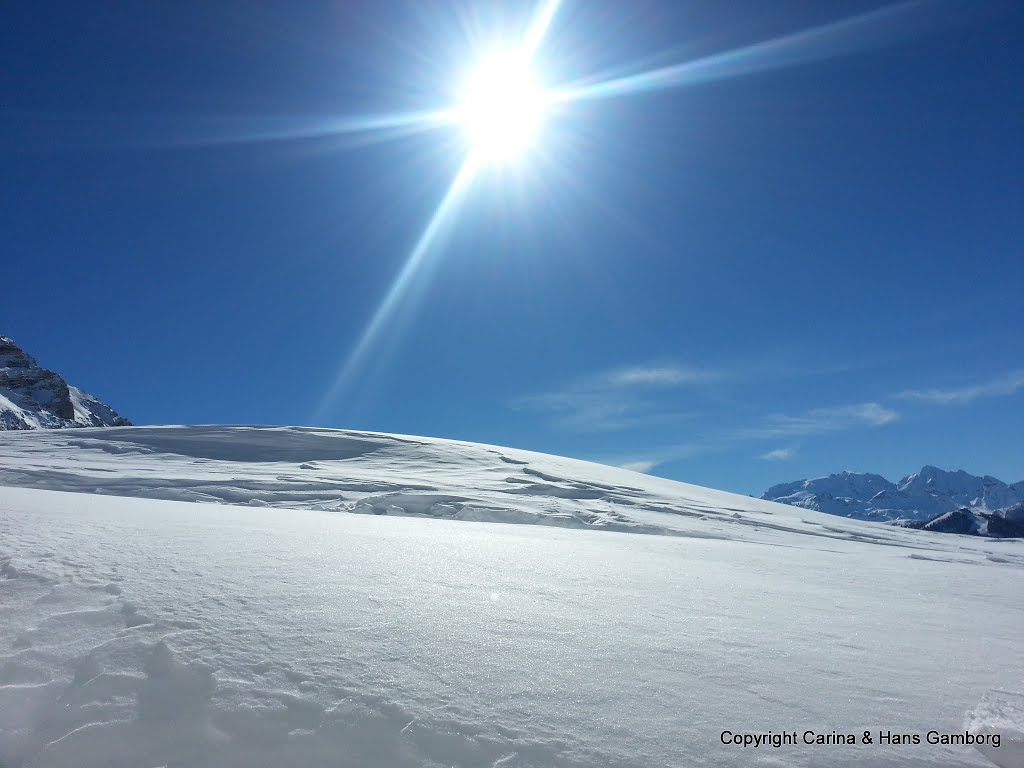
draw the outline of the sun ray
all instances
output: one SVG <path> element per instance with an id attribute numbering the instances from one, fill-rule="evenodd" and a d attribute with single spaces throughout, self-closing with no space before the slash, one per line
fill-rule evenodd
<path id="1" fill-rule="evenodd" d="M 486 159 L 479 148 L 469 150 L 466 158 L 428 222 L 403 266 L 341 367 L 334 381 L 321 400 L 313 419 L 313 423 L 323 423 L 340 395 L 351 390 L 356 378 L 365 368 L 372 353 L 380 348 L 384 333 L 429 260 L 433 246 L 452 220 L 469 187 Z M 459 107 L 425 113 L 410 113 L 415 118 L 404 124 L 402 115 L 363 119 L 350 125 L 356 129 L 371 125 L 367 130 L 399 128 L 418 122 L 444 124 L 458 123 L 464 118 Z M 561 0 L 543 0 L 538 5 L 518 52 L 525 62 L 530 62 L 546 35 Z"/>
<path id="2" fill-rule="evenodd" d="M 553 19 L 560 5 L 560 0 L 548 0 L 539 5 L 522 43 L 521 48 L 525 58 L 529 61 L 533 57 L 546 35 Z"/>
<path id="3" fill-rule="evenodd" d="M 200 116 L 187 117 L 158 115 L 127 116 L 115 114 L 82 116 L 50 113 L 32 114 L 12 114 L 15 126 L 31 127 L 42 136 L 57 139 L 64 148 L 132 149 L 193 148 L 332 138 L 343 139 L 342 145 L 355 145 L 400 139 L 422 132 L 451 126 L 454 119 L 452 109 L 442 109 L 343 116 L 268 116 L 264 115 Z"/>
<path id="4" fill-rule="evenodd" d="M 578 84 L 559 89 L 551 94 L 552 102 L 568 102 L 615 97 L 635 93 L 681 87 L 733 78 L 753 73 L 788 67 L 847 54 L 864 48 L 881 45 L 909 35 L 922 8 L 929 4 L 924 0 L 910 0 L 902 3 L 699 59 L 598 82 Z"/>
<path id="5" fill-rule="evenodd" d="M 439 127 L 450 121 L 450 110 L 420 111 L 359 115 L 346 117 L 296 118 L 221 118 L 210 120 L 208 126 L 211 132 L 209 141 L 213 143 L 261 141 L 323 137 L 347 134 Z M 223 135 L 218 137 L 214 133 L 214 129 L 219 129 Z"/>
<path id="6" fill-rule="evenodd" d="M 355 377 L 364 366 L 370 353 L 380 344 L 382 333 L 409 290 L 431 252 L 431 247 L 451 220 L 479 168 L 479 161 L 471 154 L 462 164 L 439 204 L 434 211 L 403 266 L 342 366 L 333 383 L 322 399 L 313 418 L 313 423 L 322 423 L 329 413 L 331 407 L 338 397 L 351 389 Z"/>
<path id="7" fill-rule="evenodd" d="M 430 110 L 391 113 L 313 118 L 219 118 L 208 121 L 206 134 L 197 136 L 191 143 L 202 144 L 244 143 L 324 137 L 358 134 L 381 133 L 390 134 L 396 137 L 406 136 L 413 132 L 441 127 L 451 121 L 451 110 Z"/>

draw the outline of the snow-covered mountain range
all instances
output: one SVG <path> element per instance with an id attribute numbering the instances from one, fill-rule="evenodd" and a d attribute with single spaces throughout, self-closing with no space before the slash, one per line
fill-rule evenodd
<path id="1" fill-rule="evenodd" d="M 846 471 L 815 479 L 808 479 L 772 486 L 760 498 L 849 518 L 878 521 L 910 520 L 923 521 L 965 508 L 990 513 L 1024 502 L 1024 481 L 1010 485 L 990 476 L 978 477 L 962 470 L 948 471 L 925 465 L 920 472 L 908 475 L 896 484 L 879 475 Z"/>
<path id="2" fill-rule="evenodd" d="M 0 430 L 16 430 L 97 426 L 123 426 L 132 424 L 105 403 L 76 387 L 68 384 L 61 375 L 39 366 L 35 359 L 26 353 L 12 339 L 0 335 Z"/>

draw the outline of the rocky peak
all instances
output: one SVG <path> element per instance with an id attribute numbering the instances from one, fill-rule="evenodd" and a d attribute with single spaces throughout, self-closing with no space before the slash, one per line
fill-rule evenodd
<path id="1" fill-rule="evenodd" d="M 30 356 L 25 353 L 11 338 L 4 336 L 0 336 L 0 369 L 32 368 L 37 367 L 36 361 Z"/>
<path id="2" fill-rule="evenodd" d="M 71 386 L 56 372 L 43 368 L 9 337 L 0 336 L 0 430 L 9 430 L 90 426 L 125 426 L 131 424 L 101 401 L 75 387 Z"/>

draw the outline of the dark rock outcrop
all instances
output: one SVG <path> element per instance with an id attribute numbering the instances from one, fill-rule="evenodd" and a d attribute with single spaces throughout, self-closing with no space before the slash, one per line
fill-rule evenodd
<path id="1" fill-rule="evenodd" d="M 929 520 L 903 523 L 904 527 L 943 533 L 952 533 L 964 535 L 983 536 L 991 538 L 1024 538 L 1024 519 L 1017 515 L 1014 508 L 989 512 L 964 507 L 957 510 L 939 515 Z"/>
<path id="2" fill-rule="evenodd" d="M 69 384 L 56 372 L 40 367 L 36 361 L 8 337 L 0 336 L 0 430 L 79 427 L 84 426 L 130 426 L 130 422 L 119 415 L 111 408 L 94 397 Z"/>

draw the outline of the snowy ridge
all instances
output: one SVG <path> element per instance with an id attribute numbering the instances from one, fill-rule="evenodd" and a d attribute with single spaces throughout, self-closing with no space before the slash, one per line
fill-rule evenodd
<path id="1" fill-rule="evenodd" d="M 763 541 L 792 534 L 886 542 L 921 538 L 915 532 L 853 521 L 841 522 L 832 516 L 595 464 L 526 451 L 440 439 L 314 428 L 230 426 L 167 426 L 10 433 L 0 444 L 0 485 L 207 503 L 544 525 L 571 528 Z M 915 545 L 945 547 L 941 542 Z"/>
<path id="2" fill-rule="evenodd" d="M 775 485 L 762 494 L 760 498 L 850 518 L 881 521 L 900 520 L 926 520 L 964 507 L 986 511 L 994 511 L 1024 502 L 1024 481 L 1009 485 L 991 476 L 978 477 L 960 470 L 950 472 L 926 465 L 921 471 L 907 476 L 897 483 L 893 483 L 878 475 L 845 471 L 825 477 Z"/>
<path id="3" fill-rule="evenodd" d="M 0 764 L 5 768 L 70 768 L 340 766 L 353 768 L 666 768 L 685 765 L 1019 767 L 1024 748 L 1024 717 L 1016 700 L 998 690 L 1023 690 L 1024 542 L 946 536 L 860 522 L 564 458 L 471 443 L 360 432 L 270 427 L 135 427 L 7 433 L 0 443 Z M 861 733 L 865 731 L 1000 735 L 998 749 L 949 744 L 810 746 L 750 749 L 722 744 L 722 732 Z M 986 649 L 961 664 L 965 639 Z M 541 525 L 496 525 L 479 518 Z"/>
<path id="4" fill-rule="evenodd" d="M 111 407 L 76 387 L 70 385 L 57 373 L 43 368 L 8 337 L 0 336 L 0 430 L 48 429 L 93 426 L 123 426 L 131 423 L 117 414 Z"/>

